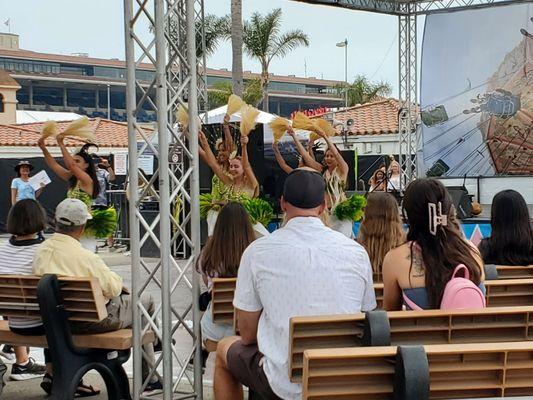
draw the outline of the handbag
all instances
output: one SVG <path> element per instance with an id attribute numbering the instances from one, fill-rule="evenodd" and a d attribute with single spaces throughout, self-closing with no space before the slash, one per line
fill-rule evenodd
<path id="1" fill-rule="evenodd" d="M 210 302 L 211 302 L 212 296 L 210 291 L 206 291 L 206 292 L 201 293 L 199 297 L 199 307 L 200 311 L 206 311 L 208 307 Z"/>

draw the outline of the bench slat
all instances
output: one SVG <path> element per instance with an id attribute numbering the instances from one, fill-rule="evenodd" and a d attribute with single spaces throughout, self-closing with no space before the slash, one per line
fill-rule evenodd
<path id="1" fill-rule="evenodd" d="M 73 335 L 74 345 L 80 348 L 96 348 L 118 350 L 124 350 L 132 347 L 132 333 L 131 329 L 123 329 L 106 333 L 82 335 Z M 47 347 L 46 336 L 25 336 L 16 334 L 10 331 L 8 325 L 8 321 L 0 321 L 0 342 L 13 345 L 25 345 L 44 348 Z M 155 336 L 153 331 L 147 331 L 143 337 L 143 344 L 154 342 Z"/>
<path id="2" fill-rule="evenodd" d="M 440 399 L 522 395 L 533 395 L 533 342 L 500 343 L 429 345 L 424 346 L 429 362 L 430 382 L 430 399 Z M 365 398 L 385 400 L 391 398 L 393 385 L 396 347 L 371 347 L 307 350 L 304 355 L 303 399 L 334 399 L 347 398 L 354 399 Z M 369 376 L 368 371 L 374 372 Z"/>
<path id="3" fill-rule="evenodd" d="M 432 310 L 388 312 L 392 345 L 492 342 L 533 341 L 533 305 L 524 307 L 487 308 L 479 310 Z M 365 314 L 360 313 L 350 315 L 310 316 L 290 318 L 289 374 L 293 382 L 299 382 L 302 373 L 303 350 L 312 349 L 362 346 L 362 338 Z"/>

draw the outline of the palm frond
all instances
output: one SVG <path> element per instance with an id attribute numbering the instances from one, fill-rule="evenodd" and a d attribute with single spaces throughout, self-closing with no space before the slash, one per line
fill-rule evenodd
<path id="1" fill-rule="evenodd" d="M 271 54 L 269 56 L 270 60 L 275 57 L 284 57 L 291 51 L 298 47 L 302 46 L 309 47 L 309 38 L 303 31 L 299 30 L 294 30 L 284 34 L 280 37 L 275 39 Z"/>

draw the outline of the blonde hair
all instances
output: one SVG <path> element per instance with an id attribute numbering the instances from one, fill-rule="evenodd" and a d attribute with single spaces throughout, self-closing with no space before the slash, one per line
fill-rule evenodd
<path id="1" fill-rule="evenodd" d="M 370 193 L 368 197 L 363 220 L 361 224 L 358 236 L 358 242 L 365 247 L 370 259 L 374 274 L 374 279 L 381 281 L 383 259 L 388 251 L 404 243 L 406 239 L 406 235 L 403 229 L 397 202 L 393 196 L 387 193 L 381 192 Z"/>

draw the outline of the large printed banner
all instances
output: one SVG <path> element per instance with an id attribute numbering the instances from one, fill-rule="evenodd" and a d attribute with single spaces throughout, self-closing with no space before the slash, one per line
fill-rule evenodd
<path id="1" fill-rule="evenodd" d="M 431 15 L 426 18 L 422 52 L 421 97 L 422 141 L 419 145 L 418 161 L 421 173 L 431 176 L 457 176 L 532 175 L 533 171 L 533 59 L 533 6 L 528 4 L 509 6 Z"/>

